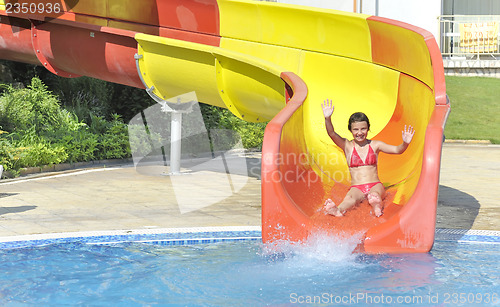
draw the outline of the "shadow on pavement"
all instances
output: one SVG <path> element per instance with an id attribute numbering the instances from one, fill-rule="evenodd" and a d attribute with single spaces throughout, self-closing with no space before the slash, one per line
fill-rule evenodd
<path id="1" fill-rule="evenodd" d="M 18 195 L 20 193 L 0 193 L 0 198 L 4 198 L 6 197 Z"/>
<path id="2" fill-rule="evenodd" d="M 2 215 L 12 213 L 18 213 L 36 209 L 38 207 L 36 206 L 18 206 L 16 207 L 0 207 L 0 215 Z"/>
<path id="3" fill-rule="evenodd" d="M 456 189 L 440 185 L 439 188 L 439 193 L 437 211 L 437 216 L 436 227 L 439 228 L 466 229 L 471 229 L 474 222 L 479 212 L 480 205 L 477 199 L 470 195 Z"/>

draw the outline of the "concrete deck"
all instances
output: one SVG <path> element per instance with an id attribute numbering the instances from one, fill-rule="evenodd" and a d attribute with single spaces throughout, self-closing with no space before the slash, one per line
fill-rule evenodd
<path id="1" fill-rule="evenodd" d="M 251 154 L 244 157 L 251 177 L 235 174 L 229 175 L 214 168 L 202 171 L 184 169 L 185 174 L 177 176 L 166 176 L 167 167 L 151 165 L 135 168 L 131 164 L 44 174 L 0 181 L 0 237 L 48 233 L 68 232 L 212 226 L 259 226 L 261 221 L 260 172 L 260 159 L 258 154 Z M 500 230 L 500 205 L 498 199 L 498 192 L 500 188 L 500 146 L 486 145 L 445 144 L 443 151 L 440 184 L 440 191 L 437 216 L 437 228 Z"/>

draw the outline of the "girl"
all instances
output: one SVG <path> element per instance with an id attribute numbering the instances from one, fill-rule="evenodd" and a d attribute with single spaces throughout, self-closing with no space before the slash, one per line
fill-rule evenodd
<path id="1" fill-rule="evenodd" d="M 378 177 L 377 161 L 379 152 L 383 152 L 389 154 L 402 154 L 408 147 L 412 139 L 415 132 L 412 126 L 405 127 L 402 133 L 403 143 L 397 146 L 387 144 L 381 141 L 367 139 L 367 134 L 370 128 L 369 120 L 364 113 L 358 112 L 351 115 L 348 124 L 348 128 L 353 136 L 353 140 L 348 140 L 342 137 L 335 132 L 331 119 L 334 109 L 333 102 L 327 99 L 321 104 L 325 120 L 326 130 L 333 142 L 343 150 L 347 160 L 351 177 L 351 187 L 344 199 L 338 206 L 330 199 L 326 200 L 324 207 L 327 213 L 339 217 L 343 216 L 346 211 L 366 198 L 373 209 L 375 216 L 379 217 L 382 215 L 383 207 L 382 201 L 385 191 L 384 187 Z"/>

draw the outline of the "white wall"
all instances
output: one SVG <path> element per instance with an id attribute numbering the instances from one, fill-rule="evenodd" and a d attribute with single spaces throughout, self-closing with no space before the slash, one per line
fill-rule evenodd
<path id="1" fill-rule="evenodd" d="M 357 12 L 370 15 L 376 15 L 376 6 L 378 3 L 378 16 L 394 19 L 414 25 L 424 29 L 432 33 L 437 41 L 439 36 L 439 27 L 437 18 L 441 13 L 441 0 L 357 0 Z M 353 12 L 354 5 L 353 0 L 276 0 L 276 2 L 295 4 Z"/>
<path id="2" fill-rule="evenodd" d="M 439 34 L 438 16 L 441 15 L 441 1 L 433 0 L 378 0 L 379 8 L 378 10 L 379 16 L 393 19 L 401 21 L 420 27 L 432 33 L 437 41 Z M 368 11 L 362 11 L 366 14 L 375 15 L 375 9 Z M 363 2 L 373 2 L 373 8 L 375 8 L 375 4 L 376 0 L 363 0 Z"/>

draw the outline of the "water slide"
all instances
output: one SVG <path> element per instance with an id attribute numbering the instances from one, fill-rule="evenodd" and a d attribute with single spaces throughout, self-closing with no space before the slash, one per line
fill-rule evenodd
<path id="1" fill-rule="evenodd" d="M 446 95 L 443 65 L 438 47 L 430 32 L 396 21 L 373 16 L 267 2 L 234 0 L 49 0 L 17 1 L 0 0 L 0 59 L 43 65 L 54 74 L 65 77 L 87 76 L 144 89 L 158 102 L 194 90 L 200 102 L 228 109 L 241 119 L 252 122 L 267 122 L 262 153 L 262 234 L 264 243 L 281 240 L 302 241 L 317 231 L 339 236 L 361 236 L 359 251 L 370 253 L 427 252 L 433 247 L 443 130 L 450 108 Z M 369 137 L 392 144 L 400 144 L 403 125 L 412 125 L 417 131 L 406 153 L 398 156 L 379 154 L 379 177 L 387 189 L 384 215 L 379 218 L 372 216 L 369 205 L 364 202 L 340 219 L 326 215 L 320 210 L 326 198 L 331 198 L 338 204 L 347 192 L 350 179 L 345 159 L 341 150 L 335 146 L 326 133 L 320 104 L 326 98 L 333 99 L 335 106 L 333 121 L 339 134 L 348 138 L 347 119 L 355 111 L 365 112 L 372 122 Z"/>

